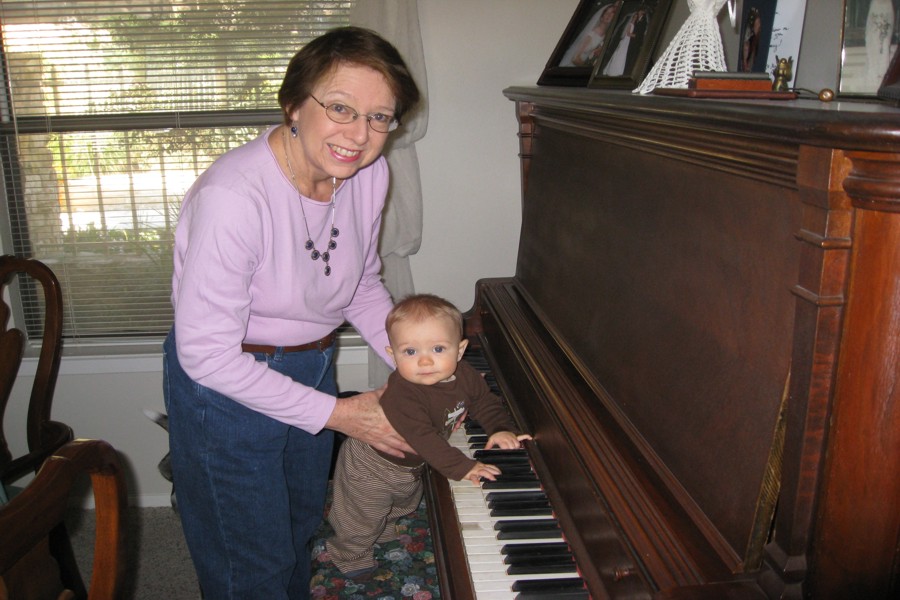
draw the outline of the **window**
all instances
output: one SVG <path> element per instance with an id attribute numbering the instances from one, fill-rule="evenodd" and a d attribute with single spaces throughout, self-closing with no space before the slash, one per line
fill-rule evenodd
<path id="1" fill-rule="evenodd" d="M 5 251 L 42 260 L 54 270 L 61 282 L 66 310 L 64 335 L 69 341 L 164 335 L 172 324 L 170 297 L 174 227 L 183 194 L 199 173 L 224 151 L 248 141 L 281 119 L 276 95 L 289 59 L 304 43 L 331 28 L 348 23 L 352 1 L 259 0 L 255 1 L 197 0 L 0 0 L 0 61 L 4 86 L 0 100 L 0 151 L 9 231 Z M 29 336 L 39 334 L 41 307 L 23 292 L 22 305 Z"/>

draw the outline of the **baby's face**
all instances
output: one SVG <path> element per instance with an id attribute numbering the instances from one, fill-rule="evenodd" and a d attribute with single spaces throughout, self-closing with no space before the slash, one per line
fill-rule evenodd
<path id="1" fill-rule="evenodd" d="M 461 341 L 454 326 L 445 320 L 436 318 L 429 318 L 419 322 L 405 321 L 395 323 L 390 334 L 392 345 L 386 349 L 393 358 L 399 373 L 403 378 L 411 382 L 423 385 L 430 385 L 452 379 L 467 344 L 466 340 Z"/>

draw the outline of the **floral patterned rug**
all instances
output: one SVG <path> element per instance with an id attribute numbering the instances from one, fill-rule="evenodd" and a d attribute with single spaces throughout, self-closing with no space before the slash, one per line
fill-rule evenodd
<path id="1" fill-rule="evenodd" d="M 397 522 L 398 540 L 382 545 L 375 545 L 375 557 L 380 565 L 369 580 L 358 582 L 344 577 L 330 560 L 325 547 L 325 542 L 332 533 L 330 525 L 324 520 L 317 534 L 313 550 L 314 561 L 311 584 L 311 597 L 318 600 L 408 600 L 429 600 L 441 598 L 428 522 L 427 508 L 424 499 L 417 510 Z"/>

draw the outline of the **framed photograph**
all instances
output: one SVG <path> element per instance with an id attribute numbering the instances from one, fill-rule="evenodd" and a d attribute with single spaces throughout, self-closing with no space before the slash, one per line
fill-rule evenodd
<path id="1" fill-rule="evenodd" d="M 633 89 L 639 85 L 649 71 L 650 60 L 660 38 L 672 4 L 672 0 L 618 0 L 615 18 L 605 33 L 603 45 L 595 62 L 589 83 L 590 87 Z"/>
<path id="2" fill-rule="evenodd" d="M 767 62 L 776 10 L 776 0 L 745 0 L 741 22 L 740 41 L 740 51 L 737 71 L 742 72 L 767 72 Z"/>
<path id="3" fill-rule="evenodd" d="M 564 33 L 557 45 L 538 81 L 538 85 L 586 86 L 590 78 L 597 59 L 603 47 L 606 32 L 615 18 L 622 3 L 621 0 L 581 0 Z"/>
<path id="4" fill-rule="evenodd" d="M 765 73 L 772 77 L 781 58 L 787 59 L 791 65 L 791 77 L 785 84 L 792 89 L 798 68 L 798 60 L 807 0 L 744 0 L 740 31 L 737 67 L 737 71 Z"/>
<path id="5" fill-rule="evenodd" d="M 845 0 L 842 42 L 842 55 L 839 88 L 839 95 L 848 96 L 874 96 L 878 93 L 897 48 L 900 29 L 900 0 Z"/>

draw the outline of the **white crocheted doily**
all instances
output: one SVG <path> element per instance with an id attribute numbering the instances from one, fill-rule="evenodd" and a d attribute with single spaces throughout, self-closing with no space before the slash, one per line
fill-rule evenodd
<path id="1" fill-rule="evenodd" d="M 695 71 L 727 71 L 721 36 L 717 20 L 717 15 L 727 0 L 687 0 L 691 13 L 666 50 L 656 63 L 640 86 L 632 91 L 647 95 L 657 87 L 680 88 L 687 88 L 689 80 Z"/>

